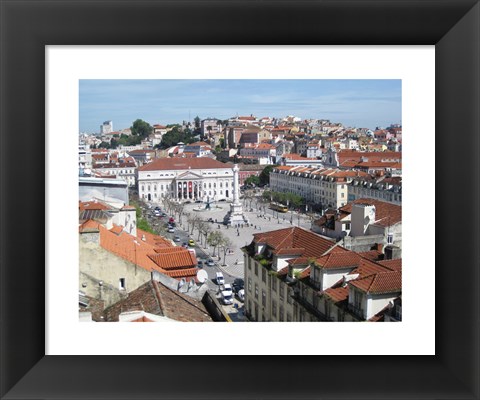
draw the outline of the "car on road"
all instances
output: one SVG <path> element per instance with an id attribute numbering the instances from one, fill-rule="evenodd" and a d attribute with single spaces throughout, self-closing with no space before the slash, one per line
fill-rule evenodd
<path id="1" fill-rule="evenodd" d="M 198 262 L 197 267 L 199 268 L 203 268 L 204 266 L 204 261 L 200 259 L 198 259 Z"/>
<path id="2" fill-rule="evenodd" d="M 196 200 L 195 203 L 203 203 L 203 201 L 201 200 Z"/>
<path id="3" fill-rule="evenodd" d="M 177 234 L 174 238 L 175 243 L 176 242 L 180 242 L 181 240 L 179 236 Z"/>
<path id="4" fill-rule="evenodd" d="M 168 230 L 169 233 L 174 233 L 175 231 L 173 227 L 169 227 Z"/>
<path id="5" fill-rule="evenodd" d="M 239 290 L 244 289 L 244 280 L 240 278 L 236 278 L 232 284 L 233 290 L 236 294 Z"/>
<path id="6" fill-rule="evenodd" d="M 161 214 L 160 213 L 158 210 L 155 210 L 153 214 L 155 215 L 153 216 L 160 217 Z"/>
<path id="7" fill-rule="evenodd" d="M 224 285 L 225 283 L 224 277 L 222 273 L 223 272 L 216 272 L 216 281 L 217 285 Z"/>
<path id="8" fill-rule="evenodd" d="M 195 246 L 195 241 L 192 239 L 191 238 L 188 242 L 188 246 L 192 247 Z"/>
<path id="9" fill-rule="evenodd" d="M 213 267 L 211 266 L 215 266 L 214 260 L 210 258 L 211 259 L 208 259 L 206 263 L 207 265 L 208 266 Z"/>
<path id="10" fill-rule="evenodd" d="M 161 211 L 161 208 L 158 206 L 157 206 L 153 209 L 156 211 Z"/>
<path id="11" fill-rule="evenodd" d="M 232 288 L 231 284 L 225 283 L 221 288 L 222 292 L 230 292 L 228 293 L 233 294 Z"/>
<path id="12" fill-rule="evenodd" d="M 245 293 L 244 289 L 240 289 L 236 294 L 236 298 L 237 297 L 239 301 L 243 303 L 245 300 Z"/>
<path id="13" fill-rule="evenodd" d="M 229 305 L 233 304 L 234 300 L 233 301 L 233 296 L 231 292 L 227 292 L 225 291 L 223 292 L 222 293 L 222 301 L 224 305 Z"/>
<path id="14" fill-rule="evenodd" d="M 188 246 L 187 242 L 183 242 L 182 247 L 187 248 Z"/>

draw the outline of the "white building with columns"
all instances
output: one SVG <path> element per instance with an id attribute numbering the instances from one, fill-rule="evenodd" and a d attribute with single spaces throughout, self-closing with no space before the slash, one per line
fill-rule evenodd
<path id="1" fill-rule="evenodd" d="M 161 158 L 138 168 L 137 173 L 138 188 L 139 196 L 146 201 L 159 202 L 164 196 L 181 201 L 189 201 L 201 200 L 206 201 L 233 200 L 233 164 L 224 163 L 208 158 Z"/>

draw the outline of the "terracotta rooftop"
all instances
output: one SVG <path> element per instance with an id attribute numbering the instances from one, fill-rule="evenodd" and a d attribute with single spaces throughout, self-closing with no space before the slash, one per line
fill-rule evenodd
<path id="1" fill-rule="evenodd" d="M 150 259 L 155 262 L 156 265 L 165 270 L 196 267 L 197 261 L 195 257 L 189 250 L 182 247 L 176 247 L 174 252 L 172 248 L 168 249 L 164 249 L 154 254 L 149 255 Z"/>
<path id="2" fill-rule="evenodd" d="M 208 158 L 200 157 L 202 158 L 193 158 L 177 159 L 165 158 L 157 159 L 152 162 L 138 168 L 138 171 L 174 170 L 202 169 L 233 168 L 233 164 L 224 163 Z"/>
<path id="3" fill-rule="evenodd" d="M 289 251 L 293 251 L 296 255 L 299 252 L 298 249 L 305 249 L 301 255 L 305 257 L 319 257 L 336 244 L 332 241 L 324 238 L 310 231 L 297 227 L 287 228 L 263 233 L 253 234 L 255 243 L 265 243 L 272 248 L 274 253 L 282 252 L 279 254 L 290 254 Z"/>
<path id="4" fill-rule="evenodd" d="M 79 204 L 79 211 L 90 210 L 110 210 L 114 208 L 100 201 L 96 200 L 93 201 L 84 202 L 80 201 Z"/>
<path id="5" fill-rule="evenodd" d="M 126 310 L 131 310 L 135 309 L 159 316 L 164 316 L 182 322 L 210 322 L 212 319 L 201 302 L 191 298 L 183 294 L 168 288 L 162 284 L 153 280 L 144 284 L 130 293 L 127 298 L 116 303 L 106 309 L 104 313 L 105 321 L 110 322 L 118 321 L 121 313 Z"/>
<path id="6" fill-rule="evenodd" d="M 396 292 L 400 292 L 402 289 L 402 275 L 401 271 L 390 271 L 381 273 L 373 274 L 360 279 L 355 280 L 350 282 L 351 285 L 367 293 L 372 293 L 376 294 Z"/>
<path id="7" fill-rule="evenodd" d="M 390 269 L 398 271 L 402 269 L 402 259 L 396 259 L 392 260 L 386 260 L 378 261 L 378 263 Z"/>

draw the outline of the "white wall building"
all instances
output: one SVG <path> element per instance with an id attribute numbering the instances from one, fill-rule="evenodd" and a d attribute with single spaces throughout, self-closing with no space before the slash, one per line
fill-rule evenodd
<path id="1" fill-rule="evenodd" d="M 307 167 L 295 167 L 281 166 L 274 169 L 270 175 L 270 187 L 272 191 L 297 194 L 304 198 L 309 203 L 313 203 L 319 205 L 323 208 L 338 208 L 344 206 L 348 201 L 348 185 L 354 177 L 368 174 L 357 171 L 344 171 L 336 169 L 327 169 Z"/>
<path id="2" fill-rule="evenodd" d="M 170 158 L 158 159 L 137 169 L 137 177 L 139 196 L 147 201 L 159 202 L 164 196 L 182 201 L 192 200 L 216 201 L 225 199 L 229 200 L 233 199 L 233 164 L 227 164 L 208 158 Z"/>
<path id="3" fill-rule="evenodd" d="M 104 121 L 102 125 L 100 125 L 100 133 L 103 134 L 108 134 L 113 132 L 113 123 L 110 119 L 109 121 Z"/>

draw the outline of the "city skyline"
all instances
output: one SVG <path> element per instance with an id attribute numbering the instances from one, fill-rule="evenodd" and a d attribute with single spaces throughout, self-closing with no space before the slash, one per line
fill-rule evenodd
<path id="1" fill-rule="evenodd" d="M 201 119 L 210 118 L 227 119 L 236 115 L 254 115 L 258 117 L 283 117 L 291 115 L 305 119 L 328 119 L 334 122 L 340 122 L 346 126 L 371 128 L 397 123 L 401 124 L 402 107 L 401 80 L 395 79 L 369 80 L 365 79 L 355 80 L 302 80 L 298 79 L 278 80 L 258 80 L 246 79 L 223 80 L 79 80 L 79 132 L 99 133 L 100 126 L 104 121 L 111 120 L 115 130 L 129 128 L 136 119 L 140 118 L 151 124 L 171 124 L 194 119 L 198 115 Z"/>

